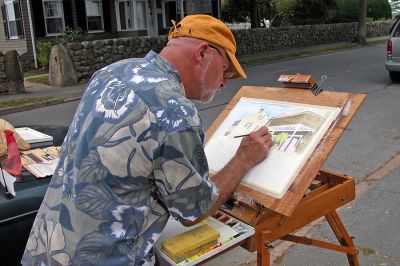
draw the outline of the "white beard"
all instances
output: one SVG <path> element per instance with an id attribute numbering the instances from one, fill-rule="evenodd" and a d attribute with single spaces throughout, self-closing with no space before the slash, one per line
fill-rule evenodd
<path id="1" fill-rule="evenodd" d="M 221 89 L 222 88 L 217 89 L 213 89 L 209 88 L 205 85 L 205 81 L 206 73 L 207 72 L 212 60 L 213 56 L 213 54 L 211 54 L 211 57 L 206 66 L 203 70 L 200 77 L 200 87 L 201 91 L 200 98 L 197 100 L 194 101 L 198 102 L 202 104 L 206 104 L 209 103 L 214 99 L 215 95 L 219 93 Z"/>

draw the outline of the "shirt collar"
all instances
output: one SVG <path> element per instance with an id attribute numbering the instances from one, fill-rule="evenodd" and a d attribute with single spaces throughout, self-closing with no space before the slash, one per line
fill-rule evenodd
<path id="1" fill-rule="evenodd" d="M 185 95 L 185 92 L 183 84 L 176 69 L 164 58 L 158 54 L 153 51 L 149 51 L 147 55 L 144 58 L 148 61 L 152 63 L 162 70 L 165 73 L 172 76 L 181 86 L 182 94 Z"/>

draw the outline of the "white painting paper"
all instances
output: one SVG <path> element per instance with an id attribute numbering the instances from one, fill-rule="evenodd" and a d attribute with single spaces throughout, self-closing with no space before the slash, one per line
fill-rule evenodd
<path id="1" fill-rule="evenodd" d="M 241 142 L 242 138 L 237 136 L 248 134 L 263 126 L 267 126 L 273 136 L 273 143 L 268 158 L 256 166 L 243 178 L 242 183 L 247 186 L 277 198 L 282 198 L 293 181 L 332 123 L 337 117 L 341 109 L 333 107 L 300 104 L 296 103 L 247 98 L 241 98 L 207 143 L 205 149 L 210 170 L 216 173 L 224 167 L 234 155 Z"/>

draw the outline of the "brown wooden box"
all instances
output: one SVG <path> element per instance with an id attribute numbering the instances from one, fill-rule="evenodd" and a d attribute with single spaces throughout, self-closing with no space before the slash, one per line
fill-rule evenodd
<path id="1" fill-rule="evenodd" d="M 272 242 L 279 239 L 284 236 L 297 230 L 351 201 L 355 198 L 355 182 L 352 178 L 336 173 L 321 170 L 313 183 L 308 190 L 291 216 L 288 217 L 267 209 L 262 210 L 258 205 L 251 206 L 238 201 L 232 210 L 223 209 L 223 211 L 236 218 L 247 223 L 256 228 L 256 233 L 253 237 L 248 239 L 242 246 L 252 252 L 256 250 L 257 236 L 258 238 L 264 229 L 269 231 L 269 237 L 268 241 Z"/>

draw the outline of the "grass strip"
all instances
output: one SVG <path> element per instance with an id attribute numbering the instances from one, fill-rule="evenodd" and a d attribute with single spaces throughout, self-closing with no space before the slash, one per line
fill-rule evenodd
<path id="1" fill-rule="evenodd" d="M 26 78 L 26 80 L 30 82 L 39 83 L 47 85 L 49 85 L 49 79 L 48 75 L 44 75 L 42 76 L 33 77 L 29 78 Z"/>
<path id="2" fill-rule="evenodd" d="M 24 72 L 24 77 L 26 78 L 28 77 L 40 75 L 47 74 L 49 73 L 49 71 L 41 68 L 36 68 L 38 69 L 31 69 L 27 71 Z"/>
<path id="3" fill-rule="evenodd" d="M 60 99 L 58 97 L 50 96 L 43 96 L 39 97 L 30 97 L 26 98 L 16 99 L 5 101 L 0 102 L 0 108 L 6 108 L 19 106 L 27 104 L 45 102 L 49 100 L 58 99 Z"/>

